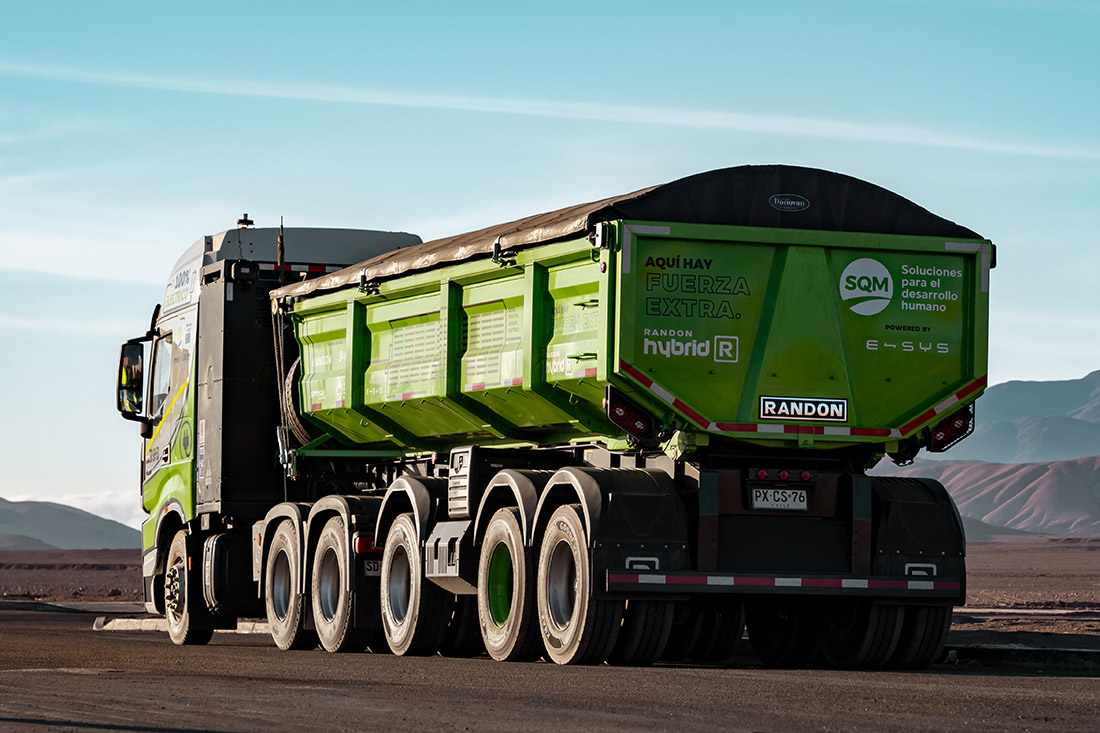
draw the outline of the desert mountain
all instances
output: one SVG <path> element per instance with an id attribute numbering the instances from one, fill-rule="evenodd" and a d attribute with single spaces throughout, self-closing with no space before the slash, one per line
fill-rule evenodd
<path id="1" fill-rule="evenodd" d="M 1100 455 L 1100 371 L 1095 371 L 1080 379 L 1043 382 L 1012 381 L 993 386 L 978 400 L 976 407 L 976 428 L 975 433 L 944 454 L 929 454 L 928 458 L 948 461 L 971 460 L 1010 463 L 1065 461 Z"/>
<path id="2" fill-rule="evenodd" d="M 50 549 L 127 549 L 140 547 L 140 532 L 120 523 L 74 508 L 50 502 L 13 502 L 0 498 L 0 549 L 15 550 Z"/>
<path id="3" fill-rule="evenodd" d="M 959 507 L 960 514 L 994 526 L 1058 536 L 1100 537 L 1100 456 L 1066 461 L 1013 464 L 918 460 L 914 465 L 901 469 L 882 466 L 873 473 L 901 476 L 918 476 L 936 479 L 946 486 Z"/>

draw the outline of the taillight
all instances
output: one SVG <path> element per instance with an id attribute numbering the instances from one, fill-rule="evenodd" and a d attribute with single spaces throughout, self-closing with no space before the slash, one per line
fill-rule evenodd
<path id="1" fill-rule="evenodd" d="M 381 551 L 375 544 L 371 537 L 356 533 L 353 537 L 353 549 L 356 554 L 363 554 Z"/>
<path id="2" fill-rule="evenodd" d="M 783 481 L 787 481 L 790 476 L 789 472 L 785 470 L 780 470 L 778 473 L 779 480 Z"/>
<path id="3" fill-rule="evenodd" d="M 933 426 L 927 446 L 931 452 L 943 452 L 970 435 L 974 428 L 974 408 L 972 404 L 957 412 Z"/>
<path id="4" fill-rule="evenodd" d="M 653 420 L 650 415 L 626 399 L 616 391 L 609 387 L 604 403 L 607 418 L 616 426 L 624 431 L 629 435 L 641 440 L 650 440 L 654 434 Z"/>

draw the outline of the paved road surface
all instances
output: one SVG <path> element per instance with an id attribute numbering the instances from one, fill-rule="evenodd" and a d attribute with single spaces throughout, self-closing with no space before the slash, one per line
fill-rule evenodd
<path id="1" fill-rule="evenodd" d="M 1100 677 L 999 672 L 980 667 L 940 667 L 925 673 L 863 672 L 662 666 L 651 668 L 562 668 L 547 663 L 501 664 L 487 659 L 404 659 L 381 654 L 331 655 L 319 651 L 282 653 L 260 636 L 218 634 L 210 647 L 174 648 L 164 634 L 132 632 L 91 632 L 92 615 L 0 611 L 0 730 L 32 731 L 449 730 L 813 730 L 1096 730 L 1100 720 Z"/>

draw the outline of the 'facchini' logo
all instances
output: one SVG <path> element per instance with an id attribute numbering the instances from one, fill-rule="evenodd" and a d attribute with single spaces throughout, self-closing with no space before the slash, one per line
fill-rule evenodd
<path id="1" fill-rule="evenodd" d="M 847 266 L 841 275 L 839 288 L 841 297 L 844 301 L 852 301 L 849 307 L 851 311 L 860 315 L 874 315 L 884 310 L 893 298 L 893 284 L 891 275 L 885 266 L 878 261 L 870 258 L 862 258 L 854 261 Z"/>

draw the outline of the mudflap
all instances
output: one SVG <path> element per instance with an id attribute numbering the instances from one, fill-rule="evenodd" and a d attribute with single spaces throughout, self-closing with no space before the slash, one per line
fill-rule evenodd
<path id="1" fill-rule="evenodd" d="M 874 575 L 898 577 L 932 581 L 945 577 L 959 581 L 959 595 L 952 600 L 955 606 L 965 603 L 966 584 L 965 559 L 966 550 L 964 529 L 956 505 L 942 484 L 934 480 L 921 478 L 869 477 L 873 535 L 871 569 Z"/>
<path id="2" fill-rule="evenodd" d="M 604 571 L 619 572 L 641 571 L 666 572 L 691 569 L 691 558 L 686 513 L 680 498 L 673 491 L 646 493 L 614 491 L 605 495 L 599 524 L 592 540 L 592 567 L 603 577 Z M 607 595 L 607 589 L 601 583 L 596 596 Z M 631 597 L 642 597 L 632 592 Z"/>

